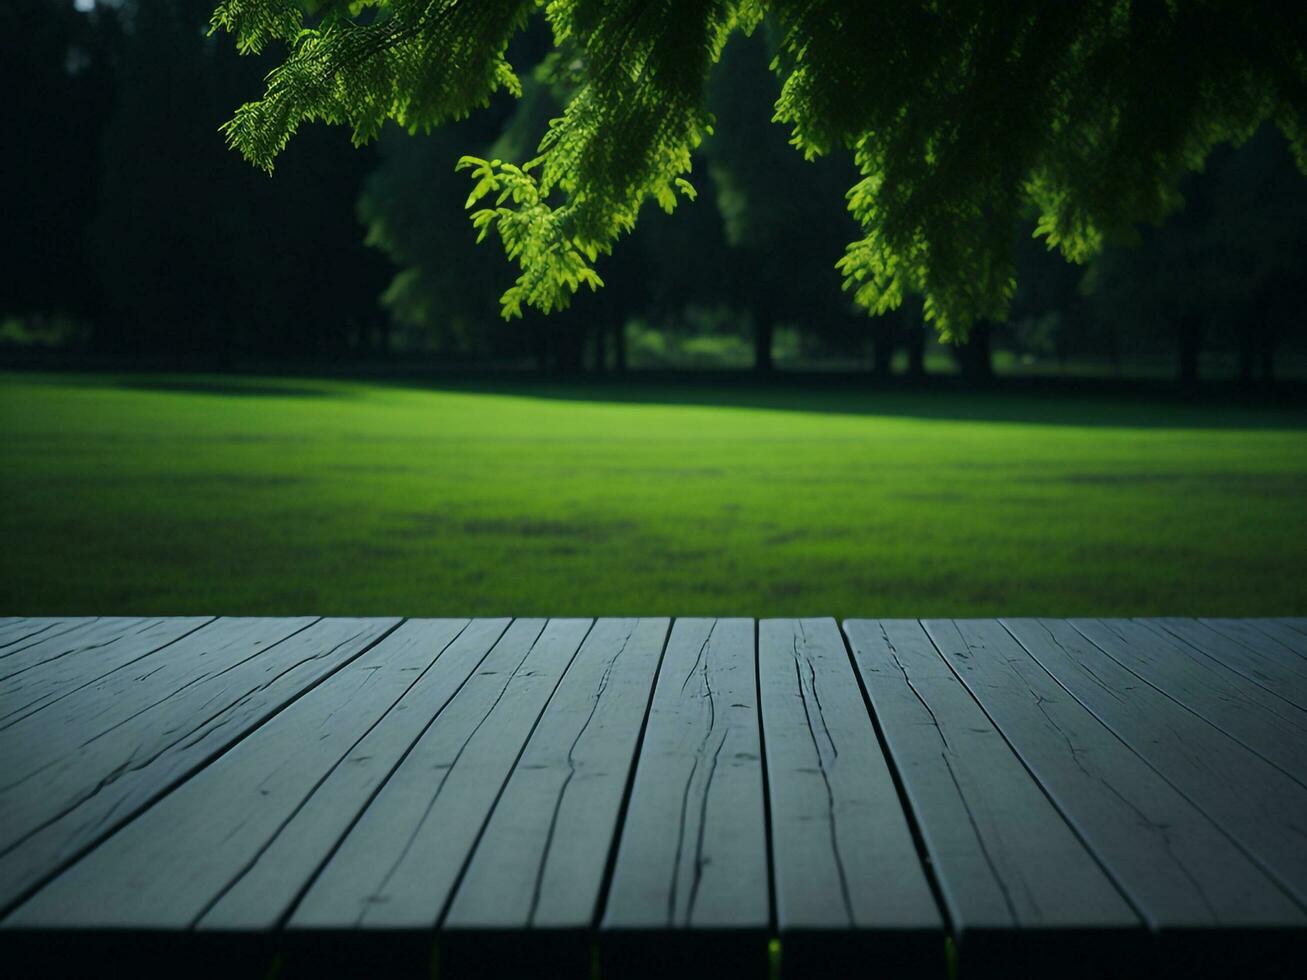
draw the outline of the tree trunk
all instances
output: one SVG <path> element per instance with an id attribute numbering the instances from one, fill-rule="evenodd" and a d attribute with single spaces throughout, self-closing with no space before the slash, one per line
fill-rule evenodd
<path id="1" fill-rule="evenodd" d="M 894 339 L 899 325 L 889 322 L 886 317 L 879 317 L 873 320 L 872 331 L 873 357 L 872 362 L 872 376 L 878 379 L 888 378 L 892 372 L 892 363 L 895 346 Z"/>
<path id="2" fill-rule="evenodd" d="M 879 379 L 886 379 L 891 377 L 894 347 L 886 338 L 876 342 L 874 347 L 872 372 L 873 376 Z"/>
<path id="3" fill-rule="evenodd" d="M 534 351 L 536 366 L 539 373 L 543 375 L 548 374 L 549 370 L 550 350 L 550 330 L 544 325 L 537 322 L 534 326 Z"/>
<path id="4" fill-rule="evenodd" d="M 1275 380 L 1274 363 L 1274 358 L 1276 343 L 1276 338 L 1274 329 L 1268 326 L 1263 330 L 1259 353 L 1261 380 L 1266 383 L 1270 383 Z"/>
<path id="5" fill-rule="evenodd" d="M 1114 369 L 1119 369 L 1122 362 L 1119 337 L 1116 323 L 1111 323 L 1106 327 L 1105 332 L 1106 354 L 1109 365 Z"/>
<path id="6" fill-rule="evenodd" d="M 954 346 L 954 353 L 963 378 L 973 381 L 981 382 L 990 380 L 993 376 L 991 345 L 991 325 L 986 321 L 975 321 L 969 330 L 966 341 Z"/>
<path id="7" fill-rule="evenodd" d="M 755 325 L 754 339 L 755 351 L 755 371 L 760 374 L 770 374 L 773 369 L 772 347 L 774 330 L 774 322 L 767 316 L 757 318 Z"/>
<path id="8" fill-rule="evenodd" d="M 607 364 L 607 331 L 601 323 L 593 328 L 593 369 L 596 374 L 601 375 L 605 373 Z"/>
<path id="9" fill-rule="evenodd" d="M 1190 390 L 1197 386 L 1198 379 L 1198 360 L 1201 344 L 1201 319 L 1194 315 L 1183 316 L 1178 325 L 1178 379 L 1182 388 Z"/>
<path id="10" fill-rule="evenodd" d="M 614 372 L 620 375 L 625 374 L 627 367 L 626 332 L 626 320 L 620 316 L 613 321 Z"/>
<path id="11" fill-rule="evenodd" d="M 918 323 L 912 323 L 906 329 L 906 344 L 908 355 L 908 376 L 913 379 L 924 379 L 926 375 L 924 358 L 926 342 L 926 333 L 924 324 Z"/>
<path id="12" fill-rule="evenodd" d="M 580 374 L 584 368 L 584 360 L 586 333 L 579 325 L 565 316 L 555 314 L 551 339 L 554 355 L 554 366 L 557 373 L 565 375 Z"/>
<path id="13" fill-rule="evenodd" d="M 1242 384 L 1247 387 L 1251 387 L 1255 379 L 1254 374 L 1255 364 L 1256 342 L 1253 327 L 1249 324 L 1245 324 L 1243 332 L 1240 339 L 1239 377 Z"/>

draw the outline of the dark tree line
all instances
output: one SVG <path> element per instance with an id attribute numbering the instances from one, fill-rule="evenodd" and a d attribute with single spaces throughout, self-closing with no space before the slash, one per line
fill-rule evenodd
<path id="1" fill-rule="evenodd" d="M 0 30 L 22 39 L 0 61 L 0 78 L 7 87 L 4 128 L 21 151 L 0 155 L 7 195 L 0 317 L 66 318 L 87 324 L 93 349 L 126 356 L 197 356 L 219 363 L 249 356 L 317 359 L 387 353 L 528 362 L 548 371 L 625 370 L 630 322 L 674 336 L 712 327 L 748 339 L 758 371 L 771 371 L 778 328 L 797 333 L 801 353 L 865 364 L 874 375 L 888 375 L 897 356 L 919 377 L 931 337 L 917 301 L 878 318 L 855 306 L 833 265 L 858 229 L 843 204 L 856 174 L 847 155 L 805 161 L 771 119 L 778 83 L 769 66 L 776 44 L 767 27 L 729 42 L 708 91 L 717 129 L 696 153 L 694 202 L 683 202 L 674 217 L 645 212 L 630 239 L 596 264 L 606 288 L 578 293 L 568 310 L 505 323 L 496 300 L 512 276 L 499 248 L 476 245 L 464 206 L 470 184 L 453 166 L 462 152 L 509 160 L 530 158 L 538 135 L 562 111 L 573 84 L 538 17 L 514 43 L 509 60 L 525 67 L 523 98 L 496 97 L 489 110 L 419 137 L 390 129 L 378 143 L 357 151 L 342 130 L 308 125 L 291 142 L 270 178 L 227 149 L 218 128 L 236 104 L 256 96 L 274 58 L 239 57 L 227 38 L 206 32 L 213 0 L 122 0 L 79 11 L 71 0 L 11 0 L 0 8 Z M 1113 246 L 1089 267 L 1068 264 L 1021 230 L 1016 245 L 1019 285 L 1006 323 L 979 320 L 952 353 L 962 374 L 983 381 L 998 347 L 1055 360 L 1170 358 L 1181 381 L 1194 382 L 1204 351 L 1233 353 L 1249 383 L 1275 376 L 1277 354 L 1303 342 L 1307 190 L 1281 135 L 1265 128 L 1241 149 L 1224 148 L 1182 186 L 1184 209 L 1132 245 Z"/>
<path id="2" fill-rule="evenodd" d="M 355 207 L 364 177 L 377 161 L 373 150 L 355 151 L 341 132 L 306 132 L 304 144 L 290 149 L 286 168 L 271 178 L 248 167 L 225 146 L 218 128 L 236 102 L 256 90 L 269 64 L 238 56 L 221 38 L 208 36 L 209 0 L 125 0 L 79 12 L 70 0 L 12 0 L 3 7 L 5 37 L 24 38 L 0 59 L 8 92 L 25 94 L 7 101 L 5 129 L 23 152 L 3 154 L 10 200 L 6 221 L 6 271 L 0 309 L 5 315 L 70 316 L 88 323 L 93 348 L 121 355 L 193 355 L 222 362 L 238 355 L 327 356 L 375 344 L 386 319 L 375 301 L 391 274 L 383 256 L 365 246 Z"/>

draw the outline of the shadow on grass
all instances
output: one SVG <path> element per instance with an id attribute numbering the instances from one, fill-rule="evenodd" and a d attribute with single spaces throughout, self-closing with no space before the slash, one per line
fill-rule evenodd
<path id="1" fill-rule="evenodd" d="M 172 372 L 88 373 L 73 371 L 7 374 L 26 383 L 115 388 L 148 392 L 245 397 L 341 399 L 366 395 L 366 386 L 441 393 L 483 395 L 618 405 L 653 405 L 759 410 L 935 420 L 1127 428 L 1258 429 L 1307 430 L 1307 383 L 1289 382 L 1250 391 L 1233 382 L 1208 382 L 1193 393 L 1183 394 L 1171 382 L 1143 380 L 1064 377 L 1002 377 L 984 386 L 969 386 L 957 377 L 940 376 L 913 383 L 899 377 L 881 382 L 859 374 L 780 372 L 768 380 L 737 372 L 633 372 L 619 379 L 611 376 L 550 379 L 522 372 L 424 371 L 392 364 L 346 371 L 307 365 L 229 374 Z"/>
<path id="2" fill-rule="evenodd" d="M 1007 378 L 982 387 L 969 387 L 950 377 L 912 384 L 895 381 L 877 384 L 866 378 L 811 375 L 780 376 L 769 381 L 732 378 L 663 377 L 650 373 L 614 379 L 547 380 L 523 378 L 373 378 L 375 384 L 427 391 L 625 405 L 656 405 L 838 414 L 936 420 L 1103 427 L 1225 429 L 1307 429 L 1307 388 L 1289 384 L 1272 392 L 1251 394 L 1234 384 L 1214 384 L 1186 397 L 1162 384 L 1104 384 L 1086 379 Z"/>

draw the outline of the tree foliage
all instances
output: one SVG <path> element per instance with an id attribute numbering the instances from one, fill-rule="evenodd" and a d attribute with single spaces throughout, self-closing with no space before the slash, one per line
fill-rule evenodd
<path id="1" fill-rule="evenodd" d="M 924 296 L 926 315 L 945 333 L 962 333 L 973 318 L 1002 319 L 1015 287 L 1013 230 L 1022 217 L 1037 216 L 1036 234 L 1071 261 L 1084 262 L 1109 243 L 1131 238 L 1140 222 L 1158 223 L 1181 204 L 1179 184 L 1219 143 L 1241 143 L 1268 120 L 1287 136 L 1300 170 L 1307 166 L 1307 6 L 1271 0 L 1093 0 L 1059 5 L 1040 0 L 550 0 L 224 0 L 212 23 L 233 32 L 242 51 L 260 51 L 273 40 L 287 43 L 286 59 L 269 75 L 265 97 L 241 107 L 226 128 L 229 141 L 255 163 L 268 169 L 303 120 L 348 124 L 358 143 L 374 138 L 388 119 L 418 131 L 467 115 L 498 90 L 521 91 L 505 55 L 510 40 L 538 5 L 552 26 L 557 71 L 572 79 L 570 100 L 528 161 L 465 159 L 476 183 L 468 202 L 481 235 L 496 233 L 521 273 L 502 298 L 505 315 L 563 307 L 578 288 L 601 284 L 594 264 L 633 224 L 646 201 L 670 210 L 690 194 L 691 153 L 711 129 L 705 85 L 728 37 L 770 18 L 779 42 L 773 68 L 782 84 L 774 115 L 806 158 L 850 152 L 859 172 L 847 200 L 861 236 L 847 246 L 837 265 L 858 303 L 876 313 L 897 307 L 909 293 Z"/>

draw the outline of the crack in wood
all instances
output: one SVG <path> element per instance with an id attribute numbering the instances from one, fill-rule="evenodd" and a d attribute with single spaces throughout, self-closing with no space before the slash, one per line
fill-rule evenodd
<path id="1" fill-rule="evenodd" d="M 558 820 L 567 791 L 576 772 L 574 753 L 594 718 L 616 663 L 626 649 L 635 630 L 634 624 L 623 639 L 620 647 L 605 665 L 592 697 L 590 710 L 585 721 L 570 744 L 567 754 L 568 772 L 556 796 L 549 826 L 534 880 L 531 901 L 526 919 L 528 923 L 534 923 L 541 898 L 544 876 L 553 844 Z"/>
<path id="2" fill-rule="evenodd" d="M 818 740 L 804 687 L 801 664 L 808 666 L 814 702 L 821 725 L 832 754 L 832 765 L 838 755 L 816 688 L 816 677 L 811 660 L 799 651 L 799 636 L 792 636 L 792 645 L 794 657 L 795 677 L 808 731 L 813 747 L 826 796 L 826 806 L 828 834 L 840 889 L 841 897 L 848 923 L 851 927 L 856 921 L 844 862 L 840 849 L 834 794 L 830 782 L 828 767 Z M 800 631 L 803 637 L 806 652 L 806 636 L 800 623 Z"/>
<path id="3" fill-rule="evenodd" d="M 404 845 L 367 901 L 383 900 L 385 890 L 414 845 L 452 773 L 470 743 L 506 695 L 513 681 L 544 635 L 543 627 L 514 668 L 487 709 L 460 745 L 452 760 L 445 766 L 434 791 L 429 798 L 421 816 L 414 824 Z M 367 911 L 366 903 L 360 910 L 355 920 L 355 926 L 361 925 Z"/>
<path id="4" fill-rule="evenodd" d="M 683 789 L 677 840 L 672 866 L 673 874 L 668 896 L 667 919 L 670 924 L 676 921 L 676 903 L 679 887 L 684 841 L 688 824 L 690 791 L 715 725 L 715 704 L 708 676 L 708 665 L 706 661 L 706 652 L 717 624 L 714 620 L 679 690 L 684 693 L 691 678 L 699 674 L 705 692 L 699 697 L 708 699 L 708 722 L 703 736 L 695 752 L 695 757 Z M 699 828 L 698 840 L 702 847 L 702 824 Z M 697 869 L 693 888 L 697 888 L 699 870 Z M 703 795 L 707 795 L 706 784 Z M 687 911 L 686 922 L 690 918 Z"/>

